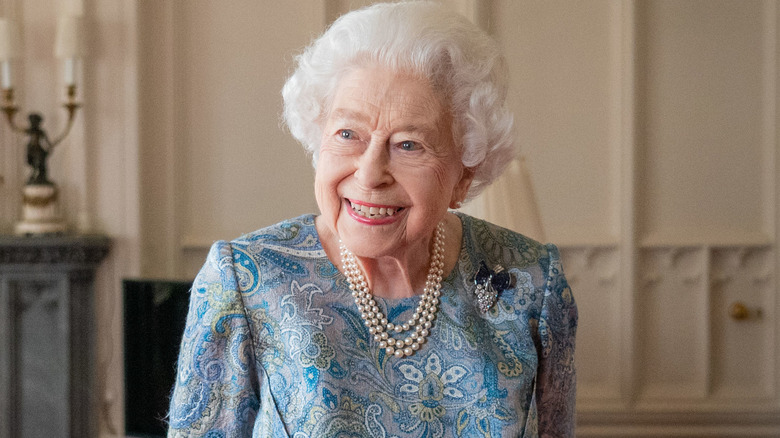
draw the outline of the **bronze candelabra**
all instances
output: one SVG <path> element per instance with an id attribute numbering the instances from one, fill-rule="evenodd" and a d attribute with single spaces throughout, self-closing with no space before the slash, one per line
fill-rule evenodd
<path id="1" fill-rule="evenodd" d="M 62 133 L 53 140 L 49 139 L 47 133 L 42 127 L 43 117 L 38 113 L 33 112 L 28 115 L 29 127 L 23 128 L 16 124 L 15 116 L 19 109 L 14 100 L 14 88 L 4 88 L 3 93 L 3 103 L 0 107 L 4 113 L 7 121 L 13 131 L 27 135 L 27 162 L 31 168 L 31 173 L 23 189 L 22 221 L 16 224 L 16 234 L 31 235 L 61 233 L 66 230 L 66 224 L 60 217 L 57 204 L 58 196 L 57 185 L 48 179 L 47 166 L 47 159 L 53 150 L 69 133 L 73 125 L 76 113 L 80 105 L 76 100 L 76 85 L 67 85 L 67 102 L 63 104 L 68 114 L 67 123 Z"/>

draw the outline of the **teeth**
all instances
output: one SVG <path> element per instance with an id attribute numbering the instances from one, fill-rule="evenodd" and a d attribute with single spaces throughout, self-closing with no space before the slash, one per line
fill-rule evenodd
<path id="1" fill-rule="evenodd" d="M 401 210 L 401 208 L 373 207 L 371 207 L 355 203 L 351 201 L 350 202 L 353 211 L 364 217 L 374 219 L 392 216 L 397 212 Z"/>

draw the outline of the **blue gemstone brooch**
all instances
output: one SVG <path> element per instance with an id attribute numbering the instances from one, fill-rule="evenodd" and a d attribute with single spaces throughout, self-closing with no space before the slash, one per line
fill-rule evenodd
<path id="1" fill-rule="evenodd" d="M 476 288 L 474 292 L 480 311 L 485 313 L 496 303 L 499 293 L 508 288 L 512 285 L 512 275 L 504 270 L 502 266 L 496 265 L 494 270 L 490 270 L 484 261 L 481 261 L 479 269 L 473 279 Z"/>

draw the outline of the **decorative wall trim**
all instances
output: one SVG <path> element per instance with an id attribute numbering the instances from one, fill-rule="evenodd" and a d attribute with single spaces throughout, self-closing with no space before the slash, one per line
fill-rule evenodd
<path id="1" fill-rule="evenodd" d="M 615 412 L 579 412 L 577 418 L 577 436 L 598 438 L 615 437 L 638 438 L 675 437 L 728 438 L 767 438 L 780 436 L 780 411 L 766 411 L 734 412 L 733 407 L 707 412 L 690 411 L 681 406 L 678 412 L 649 413 Z"/>
<path id="2" fill-rule="evenodd" d="M 774 97 L 772 105 L 773 114 L 766 114 L 767 125 L 765 130 L 767 138 L 766 147 L 770 157 L 765 161 L 772 163 L 771 171 L 775 181 L 769 181 L 770 187 L 767 188 L 767 201 L 774 204 L 774 209 L 767 208 L 768 212 L 772 217 L 767 218 L 767 229 L 774 233 L 774 271 L 776 275 L 780 275 L 780 249 L 777 244 L 780 234 L 780 171 L 780 153 L 778 149 L 780 145 L 780 124 L 777 119 L 778 111 L 778 102 L 780 102 L 780 77 L 778 71 L 780 59 L 780 11 L 776 1 L 764 0 L 767 34 L 765 38 L 766 44 L 766 59 L 769 64 L 766 80 L 772 82 L 772 86 L 767 86 L 767 90 L 771 89 L 775 92 L 770 97 Z M 780 362 L 780 297 L 778 297 L 778 285 L 780 279 L 775 279 L 775 292 L 771 296 L 769 304 L 774 314 L 775 325 L 771 340 L 775 350 L 774 360 L 775 378 L 775 405 L 780 406 L 780 371 L 777 366 Z M 780 418 L 780 414 L 776 417 Z"/>
<path id="3" fill-rule="evenodd" d="M 0 233 L 12 233 L 14 223 L 19 219 L 21 211 L 21 190 L 23 174 L 23 149 L 19 143 L 17 134 L 8 129 L 0 129 L 0 149 L 3 160 L 0 170 Z M 14 19 L 19 19 L 19 12 L 22 8 L 21 0 L 7 0 L 2 2 L 2 8 L 3 16 Z M 18 73 L 18 67 L 12 73 Z"/>
<path id="4" fill-rule="evenodd" d="M 637 289 L 635 268 L 637 261 L 636 242 L 637 238 L 636 197 L 636 183 L 637 165 L 636 147 L 637 137 L 636 122 L 638 117 L 636 97 L 637 91 L 637 34 L 636 23 L 637 19 L 636 2 L 612 2 L 614 38 L 619 42 L 615 48 L 618 52 L 613 55 L 617 60 L 619 75 L 615 85 L 621 90 L 618 111 L 619 117 L 620 159 L 619 198 L 621 265 L 620 288 L 623 292 L 620 299 L 620 313 L 621 341 L 619 355 L 620 370 L 619 374 L 621 403 L 630 404 L 634 397 L 638 384 L 636 380 L 638 363 L 635 348 L 639 339 L 639 332 L 635 326 L 637 313 L 636 304 Z"/>

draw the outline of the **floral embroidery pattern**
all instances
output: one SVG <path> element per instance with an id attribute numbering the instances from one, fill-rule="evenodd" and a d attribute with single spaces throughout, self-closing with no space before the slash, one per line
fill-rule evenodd
<path id="1" fill-rule="evenodd" d="M 427 357 L 422 367 L 411 360 L 404 361 L 398 367 L 406 382 L 401 386 L 399 391 L 403 394 L 416 394 L 420 401 L 410 404 L 409 411 L 423 422 L 437 421 L 444 416 L 446 410 L 442 402 L 445 397 L 456 399 L 464 398 L 464 393 L 455 385 L 469 373 L 463 366 L 455 365 L 444 370 L 439 357 L 435 352 Z"/>

